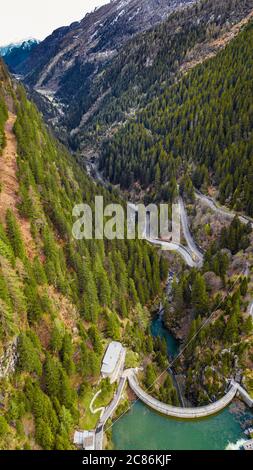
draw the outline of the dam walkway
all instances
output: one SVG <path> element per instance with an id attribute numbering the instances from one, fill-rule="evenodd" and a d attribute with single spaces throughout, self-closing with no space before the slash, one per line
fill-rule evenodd
<path id="1" fill-rule="evenodd" d="M 209 416 L 217 413 L 229 405 L 238 393 L 248 406 L 253 407 L 253 401 L 242 387 L 233 380 L 231 382 L 227 393 L 222 398 L 215 402 L 205 406 L 190 408 L 184 408 L 172 406 L 161 402 L 150 395 L 142 389 L 138 383 L 135 369 L 127 369 L 124 373 L 128 380 L 129 386 L 138 398 L 149 407 L 162 414 L 172 417 L 183 419 L 197 419 Z"/>

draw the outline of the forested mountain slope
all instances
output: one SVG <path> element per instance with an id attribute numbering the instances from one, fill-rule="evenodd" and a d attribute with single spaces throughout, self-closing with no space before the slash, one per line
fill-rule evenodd
<path id="1" fill-rule="evenodd" d="M 93 73 L 87 69 L 95 69 L 99 66 L 101 61 L 105 62 L 116 53 L 118 48 L 138 32 L 144 31 L 165 19 L 170 12 L 189 3 L 193 3 L 192 0 L 113 0 L 87 14 L 81 21 L 77 21 L 68 26 L 57 29 L 40 44 L 32 53 L 23 67 L 23 72 L 28 75 L 27 79 L 30 84 L 49 87 L 50 89 L 57 90 L 61 78 L 59 74 L 73 73 L 73 67 L 81 66 L 86 68 L 87 75 Z"/>
<path id="2" fill-rule="evenodd" d="M 93 136 L 95 143 L 100 135 L 105 133 L 113 125 L 124 121 L 140 107 L 148 103 L 153 97 L 157 96 L 188 68 L 216 53 L 226 45 L 240 30 L 240 25 L 253 11 L 253 0 L 203 0 L 194 3 L 185 9 L 172 13 L 167 20 L 148 31 L 138 35 L 124 45 L 116 56 L 111 59 L 106 66 L 103 72 L 90 81 L 88 88 L 85 81 L 79 89 L 78 82 L 82 69 L 69 77 L 70 81 L 64 79 L 61 87 L 56 96 L 68 105 L 66 116 L 60 119 L 60 126 L 64 125 L 71 134 L 71 146 L 84 148 L 87 129 L 87 142 Z"/>
<path id="3" fill-rule="evenodd" d="M 31 88 L 36 90 L 44 97 L 53 98 L 56 106 L 59 102 L 67 107 L 76 99 L 76 103 L 81 100 L 79 113 L 85 113 L 85 97 L 90 94 L 90 88 L 96 77 L 103 73 L 107 65 L 118 53 L 120 49 L 126 42 L 137 34 L 154 26 L 167 18 L 170 13 L 189 4 L 193 3 L 191 0 L 113 0 L 85 16 L 80 22 L 74 22 L 70 26 L 59 28 L 43 41 L 32 52 L 19 70 L 25 77 L 25 81 Z M 79 124 L 78 119 L 78 115 L 75 120 Z"/>
<path id="4" fill-rule="evenodd" d="M 182 173 L 187 169 L 196 187 L 203 189 L 212 184 L 218 187 L 220 200 L 237 210 L 242 210 L 253 216 L 253 131 L 253 110 L 252 106 L 253 94 L 252 80 L 253 72 L 252 50 L 253 44 L 253 26 L 251 22 L 227 47 L 214 58 L 195 68 L 180 81 L 166 90 L 160 98 L 155 100 L 117 133 L 105 149 L 100 165 L 105 169 L 105 174 L 114 184 L 119 183 L 125 188 L 130 188 L 137 180 L 145 188 L 153 186 L 154 194 L 160 198 L 168 198 L 175 185 L 175 180 L 181 177 Z"/>
<path id="5" fill-rule="evenodd" d="M 195 2 L 161 1 L 145 0 L 141 2 L 134 0 L 126 2 L 118 0 L 110 3 L 89 14 L 81 21 L 57 30 L 36 47 L 22 65 L 23 78 L 32 96 L 47 120 L 51 123 L 61 140 L 69 143 L 74 150 L 81 149 L 84 156 L 86 147 L 92 141 L 96 144 L 106 134 L 111 135 L 114 125 L 121 123 L 156 96 L 158 96 L 183 73 L 189 68 L 215 54 L 221 49 L 237 34 L 246 18 L 253 12 L 253 0 L 203 0 Z"/>
<path id="6" fill-rule="evenodd" d="M 132 350 L 142 355 L 153 344 L 148 329 L 148 315 L 145 307 L 160 291 L 160 281 L 166 278 L 167 266 L 147 244 L 141 242 L 77 241 L 72 238 L 72 208 L 77 203 L 85 202 L 94 206 L 94 198 L 97 193 L 104 195 L 105 201 L 117 201 L 116 196 L 97 186 L 80 170 L 67 152 L 48 132 L 35 106 L 28 101 L 22 87 L 10 81 L 2 63 L 0 63 L 0 143 L 1 147 L 0 166 L 0 348 L 0 449 L 26 449 L 33 448 L 56 449 L 68 449 L 72 447 L 73 430 L 79 424 L 84 428 L 94 426 L 97 418 L 90 415 L 89 403 L 99 378 L 101 361 L 106 345 L 110 339 L 120 339 Z M 102 395 L 105 405 L 112 398 L 113 388 L 105 381 Z"/>

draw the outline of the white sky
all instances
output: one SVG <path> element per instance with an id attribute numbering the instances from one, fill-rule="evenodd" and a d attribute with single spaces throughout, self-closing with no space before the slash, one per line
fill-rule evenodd
<path id="1" fill-rule="evenodd" d="M 110 2 L 107 0 L 19 0 L 6 0 L 1 2 L 0 13 L 0 45 L 5 45 L 9 43 L 32 37 L 39 39 L 43 39 L 51 33 L 55 29 L 59 27 L 68 25 L 74 21 L 82 20 L 86 13 L 92 11 L 96 7 Z"/>

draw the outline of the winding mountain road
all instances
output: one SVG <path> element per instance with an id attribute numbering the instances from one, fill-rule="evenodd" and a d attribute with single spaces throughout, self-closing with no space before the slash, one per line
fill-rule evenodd
<path id="1" fill-rule="evenodd" d="M 198 247 L 195 242 L 190 232 L 188 218 L 187 214 L 182 198 L 179 198 L 179 202 L 181 223 L 182 230 L 185 240 L 187 244 L 187 247 L 183 245 L 159 239 L 146 238 L 149 242 L 155 245 L 159 245 L 163 250 L 175 251 L 181 256 L 189 267 L 196 267 L 200 268 L 203 264 L 204 259 L 203 254 Z"/>
<path id="2" fill-rule="evenodd" d="M 103 445 L 104 427 L 106 423 L 113 415 L 121 400 L 125 385 L 127 378 L 127 376 L 123 374 L 121 378 L 120 379 L 119 385 L 113 399 L 109 405 L 105 408 L 104 412 L 100 418 L 99 422 L 96 429 L 95 440 L 95 449 L 98 450 L 103 450 Z"/>
<path id="3" fill-rule="evenodd" d="M 182 228 L 185 239 L 190 250 L 199 265 L 203 265 L 203 254 L 200 250 L 193 238 L 190 231 L 189 227 L 189 223 L 187 213 L 184 204 L 183 200 L 180 196 L 179 200 L 181 219 Z"/>
<path id="4" fill-rule="evenodd" d="M 184 260 L 189 267 L 199 267 L 199 261 L 196 261 L 193 257 L 192 253 L 185 246 L 157 239 L 147 239 L 148 242 L 154 245 L 160 246 L 163 250 L 173 251 L 178 253 Z"/>
<path id="5" fill-rule="evenodd" d="M 253 226 L 253 220 L 249 217 L 244 215 L 240 215 L 235 212 L 234 212 L 223 206 L 220 206 L 217 201 L 213 198 L 209 196 L 205 195 L 199 191 L 195 189 L 195 194 L 196 198 L 200 200 L 211 209 L 215 212 L 230 220 L 237 216 L 238 214 L 239 220 L 244 224 L 248 224 L 250 221 L 252 228 Z"/>

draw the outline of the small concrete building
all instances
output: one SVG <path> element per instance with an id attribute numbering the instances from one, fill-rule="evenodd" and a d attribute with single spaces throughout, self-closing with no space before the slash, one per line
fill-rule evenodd
<path id="1" fill-rule="evenodd" d="M 83 430 L 85 431 L 76 431 L 74 435 L 74 444 L 79 448 L 85 450 L 95 450 L 95 431 L 89 431 Z"/>
<path id="2" fill-rule="evenodd" d="M 101 374 L 103 378 L 109 378 L 111 383 L 113 383 L 119 379 L 122 373 L 124 368 L 126 352 L 121 343 L 114 341 L 109 344 L 103 360 L 101 370 Z"/>

